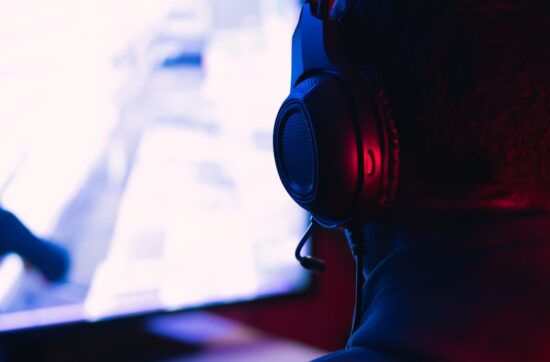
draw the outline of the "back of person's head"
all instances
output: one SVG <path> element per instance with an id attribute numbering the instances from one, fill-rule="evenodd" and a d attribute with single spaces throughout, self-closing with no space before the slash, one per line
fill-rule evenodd
<path id="1" fill-rule="evenodd" d="M 352 41 L 356 57 L 362 62 L 373 64 L 380 72 L 393 105 L 402 149 L 401 165 L 405 179 L 400 186 L 401 191 L 411 188 L 435 202 L 450 207 L 476 207 L 476 200 L 485 200 L 481 207 L 533 209 L 550 209 L 550 123 L 548 117 L 549 92 L 550 8 L 545 0 L 522 1 L 470 0 L 443 1 L 437 0 L 359 0 L 345 23 L 346 37 Z"/>

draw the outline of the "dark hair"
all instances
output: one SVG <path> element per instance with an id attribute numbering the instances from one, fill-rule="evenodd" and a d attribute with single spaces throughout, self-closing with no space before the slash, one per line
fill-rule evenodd
<path id="1" fill-rule="evenodd" d="M 359 61 L 372 64 L 380 71 L 394 108 L 404 159 L 414 168 L 416 176 L 428 185 L 450 192 L 464 192 L 481 185 L 497 185 L 528 198 L 530 205 L 550 205 L 550 123 L 548 115 L 549 93 L 550 7 L 545 0 L 532 1 L 524 0 L 423 0 L 357 0 L 354 11 L 344 21 L 346 37 L 352 39 L 354 55 Z"/>

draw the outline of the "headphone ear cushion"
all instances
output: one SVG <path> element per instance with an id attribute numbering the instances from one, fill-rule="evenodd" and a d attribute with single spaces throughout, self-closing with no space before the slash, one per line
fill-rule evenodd
<path id="1" fill-rule="evenodd" d="M 377 94 L 380 106 L 380 117 L 384 134 L 384 139 L 386 159 L 385 161 L 386 165 L 383 180 L 383 185 L 384 191 L 381 197 L 380 203 L 382 207 L 388 207 L 395 200 L 399 179 L 399 164 L 400 146 L 396 124 L 391 106 L 389 100 L 383 87 L 379 87 Z"/>
<path id="2" fill-rule="evenodd" d="M 393 111 L 380 75 L 376 69 L 371 66 L 365 65 L 361 68 L 361 72 L 367 85 L 372 93 L 375 97 L 378 107 L 378 112 L 379 126 L 381 130 L 381 139 L 383 159 L 382 191 L 379 202 L 380 208 L 386 208 L 390 206 L 396 197 L 399 180 L 399 170 L 400 148 L 398 133 Z"/>

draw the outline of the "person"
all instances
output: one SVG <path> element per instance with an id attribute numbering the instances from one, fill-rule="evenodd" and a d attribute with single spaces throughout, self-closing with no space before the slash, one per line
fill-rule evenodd
<path id="1" fill-rule="evenodd" d="M 69 255 L 66 250 L 59 246 L 36 236 L 12 213 L 0 207 L 0 257 L 11 252 L 16 253 L 33 266 L 37 268 L 46 279 L 53 282 L 57 281 L 61 281 L 65 278 L 69 268 Z"/>
<path id="2" fill-rule="evenodd" d="M 359 0 L 340 22 L 355 61 L 375 66 L 384 82 L 393 109 L 401 147 L 399 191 L 392 212 L 363 228 L 366 246 L 361 324 L 349 340 L 349 348 L 322 357 L 316 361 L 383 361 L 406 360 L 433 361 L 550 361 L 550 184 L 550 120 L 548 116 L 550 55 L 550 8 L 545 1 L 485 0 L 481 1 L 389 0 Z"/>

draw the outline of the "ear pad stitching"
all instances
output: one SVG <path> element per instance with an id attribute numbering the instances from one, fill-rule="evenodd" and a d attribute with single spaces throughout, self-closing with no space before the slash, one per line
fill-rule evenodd
<path id="1" fill-rule="evenodd" d="M 385 151 L 387 159 L 387 170 L 384 174 L 383 183 L 383 193 L 379 204 L 383 207 L 387 207 L 392 203 L 395 198 L 397 190 L 399 178 L 399 151 L 400 151 L 398 135 L 395 121 L 391 107 L 385 91 L 383 87 L 379 86 L 376 94 L 378 98 L 380 109 L 381 122 L 385 136 Z"/>
<path id="2" fill-rule="evenodd" d="M 399 177 L 399 155 L 400 149 L 397 129 L 391 106 L 384 87 L 377 70 L 368 65 L 364 65 L 361 72 L 376 101 L 378 108 L 377 113 L 379 117 L 378 124 L 384 144 L 383 152 L 384 156 L 383 162 L 386 168 L 382 176 L 382 190 L 379 202 L 380 208 L 387 208 L 394 200 L 397 192 Z"/>

